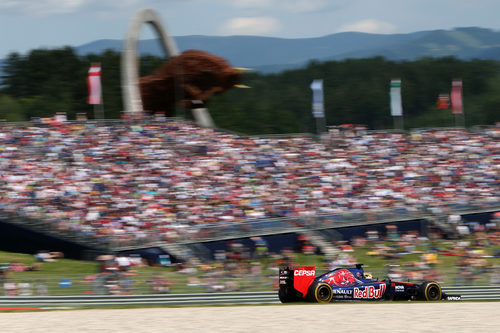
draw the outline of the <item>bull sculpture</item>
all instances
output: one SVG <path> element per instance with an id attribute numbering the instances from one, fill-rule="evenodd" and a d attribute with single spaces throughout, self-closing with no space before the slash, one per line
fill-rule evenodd
<path id="1" fill-rule="evenodd" d="M 175 109 L 178 104 L 189 109 L 202 107 L 211 96 L 219 94 L 233 87 L 241 87 L 241 70 L 233 67 L 223 58 L 198 50 L 187 50 L 179 55 L 171 58 L 167 61 L 156 71 L 152 75 L 141 77 L 139 81 L 141 95 L 144 111 L 151 113 L 164 112 L 166 116 L 175 116 Z"/>

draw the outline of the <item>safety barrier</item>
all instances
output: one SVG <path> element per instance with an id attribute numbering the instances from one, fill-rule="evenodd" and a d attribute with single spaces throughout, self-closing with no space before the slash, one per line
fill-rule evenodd
<path id="1" fill-rule="evenodd" d="M 87 306 L 130 305 L 203 305 L 258 304 L 266 304 L 279 303 L 277 292 L 236 292 L 234 293 L 216 293 L 182 294 L 140 295 L 116 295 L 96 296 L 93 295 L 85 296 L 6 296 L 0 297 L 0 306 L 42 306 L 46 307 L 53 306 Z"/>
<path id="2" fill-rule="evenodd" d="M 462 300 L 500 300 L 500 286 L 463 286 L 461 287 L 443 287 L 443 292 L 450 294 L 457 294 L 462 295 Z"/>
<path id="3" fill-rule="evenodd" d="M 414 207 L 415 211 L 404 208 L 367 210 L 362 212 L 348 212 L 330 215 L 318 215 L 306 217 L 291 217 L 279 218 L 251 219 L 239 222 L 208 224 L 201 225 L 197 232 L 190 231 L 183 234 L 179 234 L 176 242 L 183 245 L 210 241 L 225 240 L 258 236 L 298 232 L 305 229 L 317 230 L 333 228 L 343 228 L 355 226 L 416 220 L 423 220 L 431 218 L 440 218 L 444 220 L 447 216 L 441 217 L 430 214 L 428 206 Z M 103 252 L 113 252 L 148 247 L 160 247 L 165 244 L 159 234 L 153 230 L 142 230 L 147 235 L 143 239 L 122 241 L 108 237 L 98 237 L 88 236 L 69 230 L 63 230 L 57 227 L 57 224 L 52 224 L 42 220 L 24 215 L 19 212 L 7 212 L 0 210 L 0 220 L 7 223 L 19 225 L 56 236 L 74 242 L 79 243 Z M 500 206 L 495 202 L 471 203 L 461 205 L 449 205 L 445 210 L 460 215 L 500 211 Z"/>
<path id="4" fill-rule="evenodd" d="M 124 305 L 142 306 L 149 305 L 175 306 L 192 305 L 226 305 L 249 304 L 274 304 L 279 303 L 277 292 L 236 292 L 232 293 L 215 293 L 181 294 L 143 295 L 113 295 L 99 296 L 95 295 L 81 296 L 0 296 L 0 307 L 25 307 L 27 306 L 48 308 L 53 307 L 86 307 Z M 444 287 L 443 291 L 450 294 L 460 294 L 463 300 L 475 301 L 480 300 L 500 300 L 500 286 L 468 286 L 464 287 Z"/>

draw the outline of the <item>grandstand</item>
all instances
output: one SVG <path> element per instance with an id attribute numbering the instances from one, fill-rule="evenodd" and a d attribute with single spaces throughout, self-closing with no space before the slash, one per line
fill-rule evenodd
<path id="1" fill-rule="evenodd" d="M 446 222 L 450 214 L 465 215 L 483 213 L 485 221 L 500 208 L 498 180 L 499 154 L 499 128 L 418 130 L 410 133 L 349 130 L 330 133 L 318 140 L 307 135 L 271 137 L 250 137 L 197 126 L 174 118 L 161 121 L 146 119 L 141 122 L 70 122 L 46 124 L 2 124 L 0 130 L 0 219 L 2 228 L 16 229 L 19 240 L 25 238 L 24 250 L 36 252 L 35 246 L 64 251 L 70 257 L 91 259 L 101 253 L 142 252 L 146 249 L 158 254 L 167 253 L 179 260 L 194 256 L 201 260 L 210 258 L 223 241 L 261 236 L 268 237 L 273 248 L 293 247 L 299 235 L 305 235 L 325 253 L 329 252 L 332 239 L 347 238 L 366 231 L 366 227 L 394 223 L 424 232 L 428 225 L 437 226 L 452 237 L 456 230 Z M 4 246 L 20 242 L 4 239 Z"/>

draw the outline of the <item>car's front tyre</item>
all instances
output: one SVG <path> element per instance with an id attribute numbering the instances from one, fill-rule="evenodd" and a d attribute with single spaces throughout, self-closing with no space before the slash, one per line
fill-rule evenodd
<path id="1" fill-rule="evenodd" d="M 423 283 L 422 283 L 419 289 L 419 295 L 421 300 L 430 301 L 438 301 L 442 299 L 442 290 L 440 286 L 437 282 L 431 281 L 427 281 Z"/>

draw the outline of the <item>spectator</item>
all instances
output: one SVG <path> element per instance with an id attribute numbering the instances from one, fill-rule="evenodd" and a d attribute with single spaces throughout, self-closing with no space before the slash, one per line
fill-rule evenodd
<path id="1" fill-rule="evenodd" d="M 172 241 L 247 230 L 252 224 L 237 224 L 244 221 L 286 217 L 296 218 L 297 223 L 309 223 L 311 217 L 319 214 L 366 213 L 367 220 L 414 212 L 448 213 L 454 209 L 472 204 L 486 205 L 499 202 L 498 172 L 500 143 L 495 139 L 496 131 L 472 132 L 462 129 L 420 131 L 418 136 L 387 132 L 354 131 L 347 136 L 332 136 L 319 143 L 305 136 L 286 138 L 249 138 L 198 127 L 186 122 L 171 121 L 138 125 L 120 124 L 102 126 L 91 123 L 64 124 L 50 124 L 45 127 L 5 125 L 0 132 L 0 207 L 4 212 L 44 221 L 49 229 L 84 237 L 93 237 L 110 246 L 142 244 L 158 241 Z M 197 148 L 202 146 L 206 148 L 201 154 Z"/>

